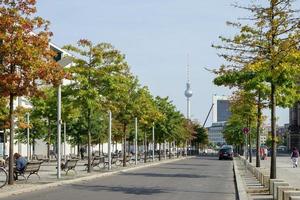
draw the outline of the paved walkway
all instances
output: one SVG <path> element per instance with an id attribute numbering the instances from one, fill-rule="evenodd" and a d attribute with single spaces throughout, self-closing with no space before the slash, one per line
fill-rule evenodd
<path id="1" fill-rule="evenodd" d="M 88 181 L 83 181 L 62 186 L 16 196 L 6 198 L 6 200 L 61 200 L 59 199 L 86 200 L 114 200 L 119 199 L 142 200 L 181 200 L 185 199 L 192 200 L 215 200 L 219 199 L 226 200 L 231 200 L 235 199 L 235 191 L 232 167 L 232 161 L 219 161 L 217 157 L 198 158 L 198 157 L 154 166 L 125 172 L 121 172 L 113 176 L 99 178 Z"/>
<path id="2" fill-rule="evenodd" d="M 289 183 L 290 185 L 295 187 L 300 188 L 300 167 L 296 168 L 294 168 L 292 167 L 292 163 L 289 155 L 282 155 L 278 157 L 277 158 L 277 177 L 278 179 L 282 179 Z M 263 170 L 265 174 L 270 174 L 270 162 L 271 160 L 269 156 L 267 159 L 268 160 L 261 160 L 261 170 Z M 254 156 L 253 159 L 252 165 L 255 166 L 256 160 Z"/>
<path id="3" fill-rule="evenodd" d="M 161 163 L 156 161 L 157 162 L 138 163 L 138 166 L 133 165 L 135 164 L 128 165 L 124 168 L 120 166 L 112 165 L 112 170 L 108 172 L 107 168 L 102 168 L 95 167 L 92 173 L 87 173 L 85 164 L 88 162 L 79 160 L 76 169 L 76 173 L 73 171 L 69 171 L 67 176 L 63 170 L 61 174 L 61 179 L 57 180 L 56 169 L 56 162 L 44 162 L 41 167 L 39 173 L 40 179 L 35 175 L 31 175 L 27 182 L 21 177 L 16 181 L 14 185 L 7 185 L 0 189 L 0 198 L 5 198 L 10 195 L 15 194 L 19 194 L 24 192 L 31 191 L 39 190 L 43 188 L 55 187 L 56 186 L 71 183 L 74 181 L 87 180 L 91 179 L 95 177 L 104 176 L 112 174 L 122 170 L 130 170 L 139 167 L 144 167 L 150 165 L 155 165 Z M 161 162 L 172 162 L 177 159 L 168 159 Z M 178 159 L 183 159 L 182 157 Z"/>

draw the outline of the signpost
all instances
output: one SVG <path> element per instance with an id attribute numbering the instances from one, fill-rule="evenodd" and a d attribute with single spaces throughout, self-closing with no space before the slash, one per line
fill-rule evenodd
<path id="1" fill-rule="evenodd" d="M 249 128 L 248 127 L 244 127 L 243 129 L 243 133 L 244 133 L 246 140 L 245 149 L 245 153 L 246 161 L 248 158 L 248 142 L 247 137 L 248 139 L 247 135 L 249 134 Z"/>

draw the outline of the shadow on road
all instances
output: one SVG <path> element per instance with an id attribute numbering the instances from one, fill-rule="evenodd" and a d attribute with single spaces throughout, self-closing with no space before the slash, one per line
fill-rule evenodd
<path id="1" fill-rule="evenodd" d="M 122 192 L 127 194 L 142 195 L 151 195 L 159 193 L 168 193 L 168 191 L 158 188 L 152 188 L 138 187 L 130 186 L 132 187 L 116 186 L 112 186 L 98 185 L 94 185 L 76 184 L 71 184 L 73 185 L 69 185 L 74 189 L 75 189 L 87 191 L 92 191 L 96 192 L 103 191 L 118 192 Z"/>
<path id="2" fill-rule="evenodd" d="M 128 173 L 124 172 L 119 175 L 132 176 L 140 176 L 149 177 L 168 178 L 208 178 L 212 176 L 203 175 L 189 174 L 177 173 L 172 174 L 158 173 Z"/>

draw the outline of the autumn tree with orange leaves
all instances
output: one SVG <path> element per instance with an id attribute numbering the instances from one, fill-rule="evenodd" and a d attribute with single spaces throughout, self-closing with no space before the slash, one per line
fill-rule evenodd
<path id="1" fill-rule="evenodd" d="M 36 0 L 0 0 L 0 95 L 9 98 L 9 111 L 10 127 L 9 170 L 9 184 L 13 184 L 13 155 L 14 151 L 13 147 L 14 137 L 14 129 L 13 102 L 15 97 L 24 96 L 31 96 L 39 94 L 39 86 L 46 84 L 52 84 L 54 85 L 59 84 L 63 76 L 63 70 L 53 61 L 54 52 L 49 49 L 49 41 L 52 34 L 48 28 L 49 22 L 39 17 L 35 16 L 36 10 Z"/>

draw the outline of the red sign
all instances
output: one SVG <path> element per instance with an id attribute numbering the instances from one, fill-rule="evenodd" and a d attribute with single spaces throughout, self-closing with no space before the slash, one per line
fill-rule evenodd
<path id="1" fill-rule="evenodd" d="M 249 133 L 249 129 L 250 128 L 247 127 L 243 128 L 243 132 L 244 134 L 248 134 Z"/>

